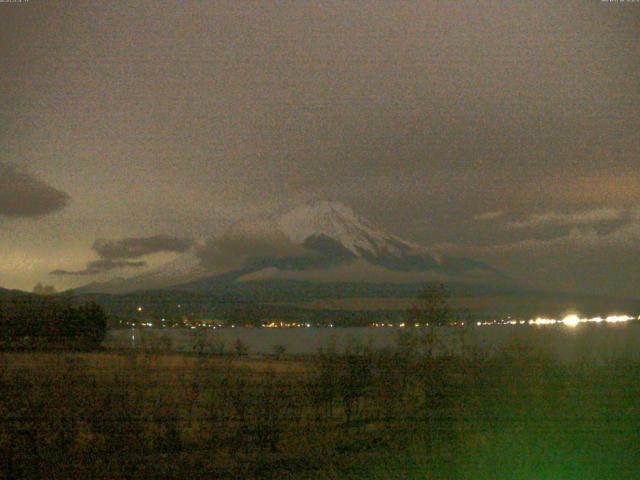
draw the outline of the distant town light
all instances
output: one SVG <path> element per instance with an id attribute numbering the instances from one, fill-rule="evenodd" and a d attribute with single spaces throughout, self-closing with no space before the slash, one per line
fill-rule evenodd
<path id="1" fill-rule="evenodd" d="M 579 324 L 581 320 L 580 319 L 577 315 L 570 315 L 565 317 L 562 321 L 562 323 L 566 326 L 571 327 L 575 327 Z"/>

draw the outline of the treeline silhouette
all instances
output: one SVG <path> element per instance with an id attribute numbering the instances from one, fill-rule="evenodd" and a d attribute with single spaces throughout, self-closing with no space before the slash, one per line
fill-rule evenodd
<path id="1" fill-rule="evenodd" d="M 97 348 L 105 337 L 107 325 L 107 317 L 103 309 L 95 303 L 75 304 L 73 299 L 40 295 L 20 295 L 0 299 L 0 349 L 9 350 L 56 349 L 89 350 Z"/>

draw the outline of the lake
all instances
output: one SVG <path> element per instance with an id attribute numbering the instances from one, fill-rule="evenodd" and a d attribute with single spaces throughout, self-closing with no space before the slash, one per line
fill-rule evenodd
<path id="1" fill-rule="evenodd" d="M 187 352 L 194 351 L 194 345 L 201 344 L 207 351 L 218 352 L 224 346 L 225 351 L 231 351 L 239 339 L 247 346 L 249 354 L 270 354 L 280 345 L 290 354 L 312 354 L 323 348 L 334 345 L 338 351 L 343 351 L 347 346 L 357 344 L 370 346 L 376 350 L 394 346 L 402 333 L 414 331 L 418 334 L 427 330 L 421 328 L 375 327 L 331 328 L 231 328 L 208 329 L 163 328 L 110 329 L 104 344 L 106 348 L 119 349 L 146 346 L 161 343 L 174 351 Z M 521 325 L 514 326 L 496 325 L 467 328 L 462 340 L 460 328 L 446 327 L 438 328 L 438 335 L 441 340 L 440 352 L 460 352 L 463 341 L 467 350 L 495 351 L 518 343 L 528 348 L 542 348 L 564 360 L 594 360 L 601 361 L 621 357 L 640 357 L 640 322 L 634 321 L 622 324 L 586 324 L 571 328 L 563 325 L 545 326 Z"/>

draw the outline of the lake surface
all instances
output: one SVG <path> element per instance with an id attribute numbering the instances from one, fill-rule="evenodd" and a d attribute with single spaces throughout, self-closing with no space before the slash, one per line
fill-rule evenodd
<path id="1" fill-rule="evenodd" d="M 333 344 L 338 351 L 343 351 L 350 345 L 366 345 L 378 350 L 395 346 L 400 335 L 413 331 L 419 335 L 427 330 L 419 328 L 368 327 L 356 328 L 313 328 L 223 328 L 219 329 L 151 328 L 119 329 L 110 330 L 105 341 L 105 348 L 136 348 L 162 345 L 175 351 L 188 352 L 194 351 L 198 345 L 204 350 L 213 352 L 232 351 L 236 342 L 240 340 L 246 345 L 250 354 L 271 354 L 280 345 L 290 354 L 312 354 Z M 529 348 L 544 349 L 564 360 L 594 360 L 601 361 L 624 357 L 640 358 L 640 322 L 635 321 L 622 324 L 580 325 L 573 328 L 566 326 L 496 325 L 467 328 L 463 339 L 458 328 L 443 327 L 438 330 L 438 336 L 441 340 L 440 352 L 460 352 L 463 341 L 467 350 L 494 351 L 519 345 Z"/>

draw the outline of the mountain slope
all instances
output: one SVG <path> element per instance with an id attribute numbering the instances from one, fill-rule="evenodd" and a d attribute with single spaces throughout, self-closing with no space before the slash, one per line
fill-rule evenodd
<path id="1" fill-rule="evenodd" d="M 237 239 L 257 233 L 274 238 L 279 236 L 294 245 L 303 248 L 304 253 L 284 254 L 280 245 L 278 255 L 264 254 L 248 258 L 240 268 L 225 274 L 224 280 L 247 281 L 344 281 L 383 282 L 417 282 L 427 280 L 497 282 L 504 282 L 506 278 L 485 264 L 476 260 L 459 257 L 445 257 L 434 254 L 425 247 L 382 231 L 357 214 L 350 208 L 338 202 L 325 202 L 301 206 L 269 221 L 247 222 L 234 226 L 232 234 Z M 176 287 L 192 291 L 207 291 L 220 284 L 223 278 L 218 274 Z"/>

